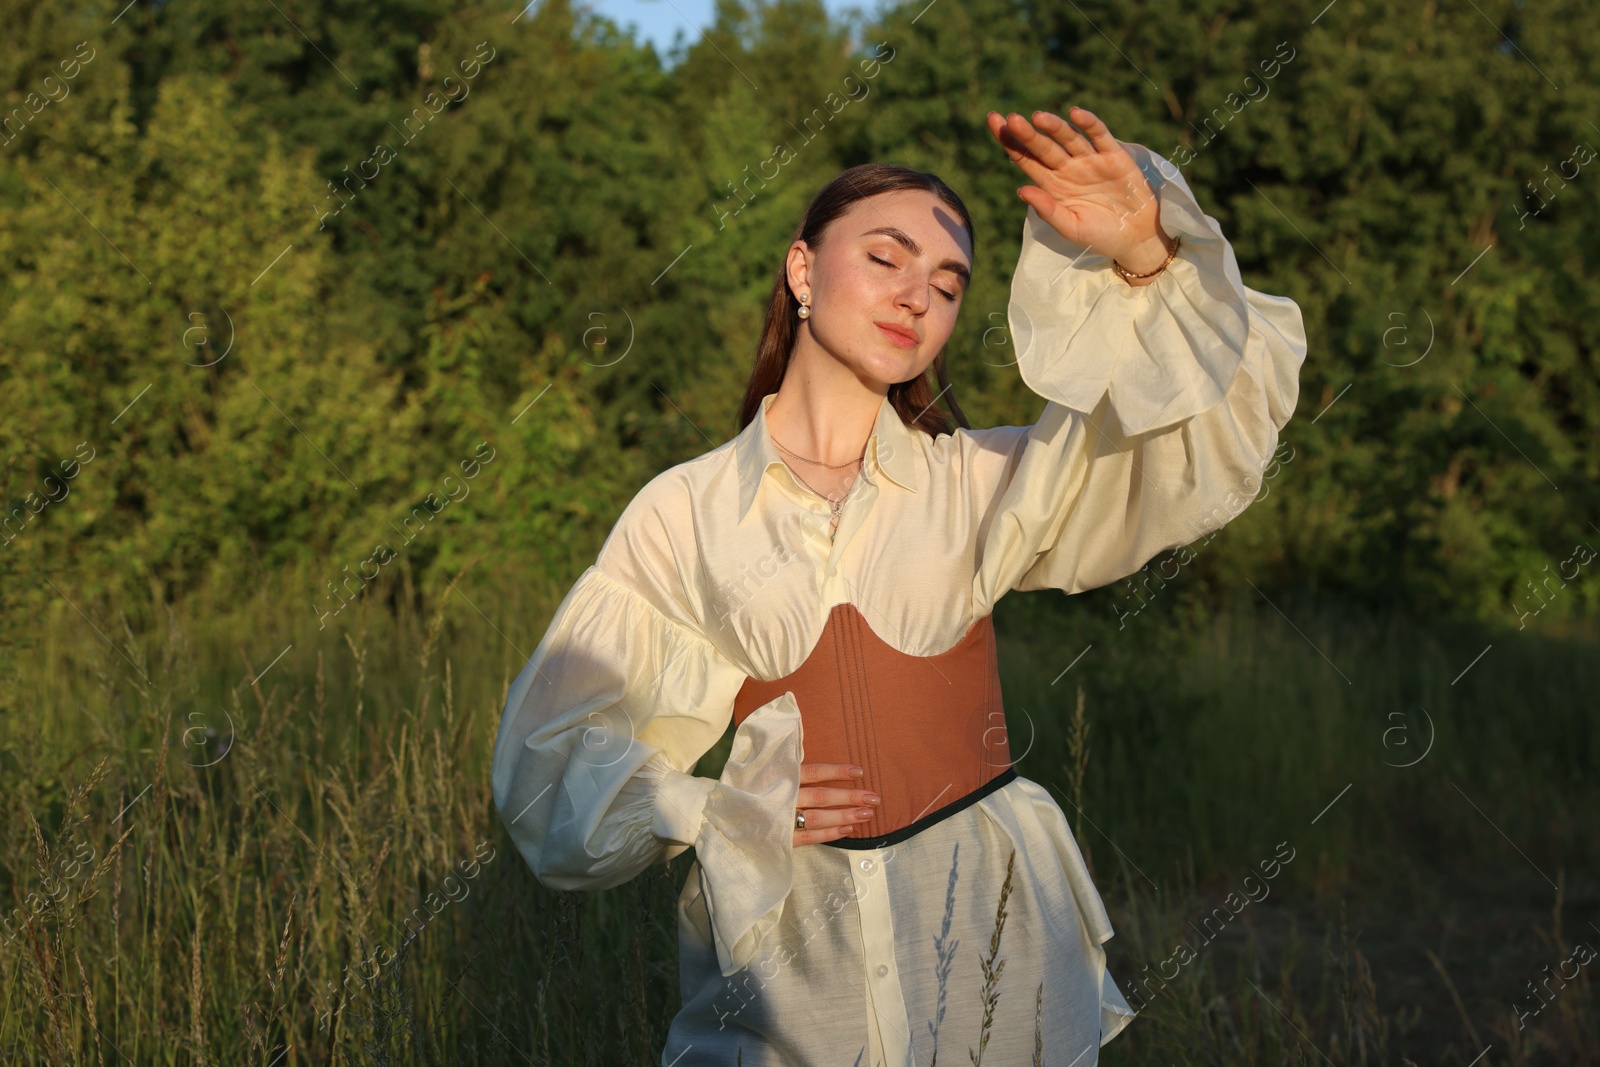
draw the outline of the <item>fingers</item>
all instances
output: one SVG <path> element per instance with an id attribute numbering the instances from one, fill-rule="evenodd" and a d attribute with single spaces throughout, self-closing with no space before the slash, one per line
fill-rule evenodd
<path id="1" fill-rule="evenodd" d="M 1087 135 L 1095 150 L 1103 152 L 1114 151 L 1122 147 L 1102 120 L 1092 113 L 1080 107 L 1069 108 L 1069 116 Z"/>
<path id="2" fill-rule="evenodd" d="M 1055 141 L 1041 135 L 1018 116 L 1013 116 L 1015 123 L 991 111 L 987 119 L 991 132 L 1013 162 L 1017 164 L 1032 181 L 1042 184 L 1047 181 L 1053 166 L 1065 162 L 1070 158 Z M 1033 140 L 1026 145 L 1017 132 L 1024 126 Z M 1049 157 L 1054 163 L 1042 160 L 1035 150 Z"/>
<path id="3" fill-rule="evenodd" d="M 797 808 L 805 813 L 808 826 L 803 830 L 794 831 L 794 846 L 837 840 L 849 834 L 855 827 L 871 818 L 879 801 L 867 799 L 872 795 L 871 790 L 809 784 L 798 789 Z M 801 781 L 805 783 L 859 781 L 850 771 L 859 765 L 847 763 L 803 762 L 801 766 Z"/>
<path id="4" fill-rule="evenodd" d="M 863 815 L 864 811 L 870 812 L 872 807 L 865 805 L 855 805 L 840 807 L 813 806 L 808 804 L 801 804 L 798 810 L 803 811 L 806 818 L 806 829 L 815 830 L 847 826 L 869 821 L 871 814 Z"/>
<path id="5" fill-rule="evenodd" d="M 995 112 L 990 112 L 987 119 L 991 132 L 1006 150 L 1010 159 L 1027 170 L 1030 162 L 1036 167 L 1049 168 L 1057 167 L 1068 158 L 1069 154 L 1057 140 L 1043 134 L 1019 114 L 1012 113 L 1003 117 Z M 1083 141 L 1085 155 L 1091 153 L 1087 141 Z M 1035 112 L 1037 118 L 1044 112 Z"/>
<path id="6" fill-rule="evenodd" d="M 1084 108 L 1075 106 L 1068 109 L 1069 121 L 1053 113 L 1041 110 L 1032 113 L 1032 123 L 1020 115 L 1013 113 L 1004 116 L 992 111 L 985 117 L 991 132 L 1006 150 L 1013 162 L 1022 163 L 1026 156 L 1031 156 L 1047 167 L 1057 167 L 1065 156 L 1081 157 L 1119 149 L 1121 145 L 1098 116 Z"/>
<path id="7" fill-rule="evenodd" d="M 1060 205 L 1053 196 L 1036 186 L 1026 186 L 1018 189 L 1018 196 L 1027 204 L 1043 219 L 1047 221 L 1060 209 Z"/>
<path id="8" fill-rule="evenodd" d="M 1033 115 L 1033 119 L 1038 128 L 1055 140 L 1067 154 L 1074 156 L 1085 156 L 1094 154 L 1097 148 L 1069 122 L 1050 112 L 1036 111 Z M 1089 116 L 1089 113 L 1080 108 L 1071 108 L 1069 114 L 1075 110 L 1081 116 Z"/>
<path id="9" fill-rule="evenodd" d="M 794 843 L 796 847 L 835 840 L 847 836 L 854 828 L 872 817 L 878 801 L 868 799 L 872 794 L 870 790 L 808 784 L 798 789 L 797 808 L 806 814 L 807 828 L 794 830 Z M 862 779 L 849 773 L 858 765 L 847 763 L 803 762 L 801 766 L 801 782 L 806 783 L 857 781 Z"/>
<path id="10" fill-rule="evenodd" d="M 1007 127 L 1007 118 L 991 110 L 986 117 L 986 122 L 992 135 L 1013 162 L 1019 162 L 1028 154 L 1017 137 L 1011 133 Z"/>
<path id="11" fill-rule="evenodd" d="M 852 824 L 843 826 L 818 829 L 795 830 L 793 843 L 795 847 L 799 847 L 810 844 L 816 844 L 839 839 L 848 835 L 853 829 Z"/>
<path id="12" fill-rule="evenodd" d="M 799 807 L 805 813 L 807 825 L 805 829 L 795 831 L 795 845 L 839 839 L 849 834 L 856 825 L 866 822 L 870 815 L 861 815 L 862 811 L 871 811 L 866 807 L 816 807 L 803 803 Z"/>
<path id="13" fill-rule="evenodd" d="M 995 111 L 989 111 L 986 116 L 986 122 L 991 133 L 1014 161 L 1025 153 L 1019 138 L 1008 130 L 1008 118 Z"/>
<path id="14" fill-rule="evenodd" d="M 847 763 L 803 762 L 800 769 L 800 784 L 805 785 L 818 782 L 831 781 L 846 781 L 860 778 L 862 776 L 852 774 L 852 769 L 860 769 L 859 765 Z"/>
<path id="15" fill-rule="evenodd" d="M 833 787 L 814 787 L 801 787 L 798 795 L 797 806 L 808 809 L 812 807 L 825 808 L 841 808 L 849 806 L 870 807 L 874 802 L 867 799 L 872 794 L 870 790 Z"/>

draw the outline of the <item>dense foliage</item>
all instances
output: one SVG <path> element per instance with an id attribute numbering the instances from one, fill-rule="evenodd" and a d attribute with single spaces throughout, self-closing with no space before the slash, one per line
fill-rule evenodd
<path id="1" fill-rule="evenodd" d="M 1003 313 L 1024 210 L 1012 191 L 1022 182 L 982 128 L 984 112 L 1092 105 L 1122 139 L 1147 144 L 1175 162 L 1235 243 L 1247 284 L 1300 301 L 1312 342 L 1284 466 L 1263 498 L 1202 553 L 1192 572 L 1208 586 L 1303 587 L 1506 621 L 1561 615 L 1596 599 L 1582 545 L 1599 545 L 1597 327 L 1596 34 L 1585 3 L 1431 2 L 1403 9 L 1360 2 L 919 2 L 887 10 L 871 25 L 841 25 L 810 0 L 753 7 L 722 0 L 715 29 L 668 62 L 567 0 L 516 8 L 415 0 L 402 4 L 31 5 L 5 0 L 0 147 L 0 502 L 6 508 L 0 586 L 13 622 L 63 594 L 112 599 L 125 592 L 232 597 L 289 564 L 306 571 L 305 609 L 325 619 L 348 598 L 380 588 L 425 598 L 471 565 L 560 591 L 588 561 L 625 501 L 655 472 L 730 438 L 766 295 L 803 205 L 839 168 L 872 159 L 934 170 L 964 195 L 977 223 L 976 278 L 950 352 L 960 400 L 976 425 L 1031 422 L 1039 408 L 1006 358 Z"/>

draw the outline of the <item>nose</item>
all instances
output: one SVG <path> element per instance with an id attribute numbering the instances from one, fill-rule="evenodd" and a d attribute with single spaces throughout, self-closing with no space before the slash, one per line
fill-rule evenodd
<path id="1" fill-rule="evenodd" d="M 899 303 L 913 313 L 920 316 L 927 310 L 931 299 L 931 280 L 919 282 L 915 281 L 910 281 L 900 295 Z"/>

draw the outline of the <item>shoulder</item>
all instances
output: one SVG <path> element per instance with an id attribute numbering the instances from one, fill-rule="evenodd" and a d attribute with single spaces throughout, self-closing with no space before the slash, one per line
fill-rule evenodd
<path id="1" fill-rule="evenodd" d="M 957 428 L 949 435 L 940 435 L 935 444 L 936 458 L 942 451 L 947 457 L 944 462 L 958 465 L 964 475 L 982 481 L 997 479 L 1016 461 L 1032 427 L 1024 425 L 1004 425 L 984 428 Z"/>
<path id="2" fill-rule="evenodd" d="M 730 460 L 730 443 L 668 468 L 651 478 L 626 505 L 599 552 L 595 565 L 609 578 L 643 596 L 669 617 L 690 626 L 697 625 L 699 600 L 700 554 L 695 507 L 706 495 Z"/>
<path id="3" fill-rule="evenodd" d="M 732 441 L 675 465 L 653 476 L 626 505 L 602 549 L 602 558 L 609 552 L 626 548 L 648 549 L 657 554 L 676 546 L 688 549 L 695 536 L 695 505 L 705 500 L 732 465 Z"/>
<path id="4" fill-rule="evenodd" d="M 1010 452 L 1032 427 L 1025 425 L 1003 425 L 994 427 L 971 428 L 958 427 L 950 435 L 941 435 L 937 440 L 937 444 L 958 452 L 965 460 L 981 462 L 985 456 Z"/>

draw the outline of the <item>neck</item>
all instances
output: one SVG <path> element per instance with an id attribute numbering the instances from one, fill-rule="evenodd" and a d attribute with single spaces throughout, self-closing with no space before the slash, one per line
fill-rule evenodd
<path id="1" fill-rule="evenodd" d="M 887 383 L 865 382 L 846 366 L 802 335 L 780 386 L 766 414 L 769 431 L 788 448 L 820 463 L 841 464 L 860 457 L 888 389 Z"/>

